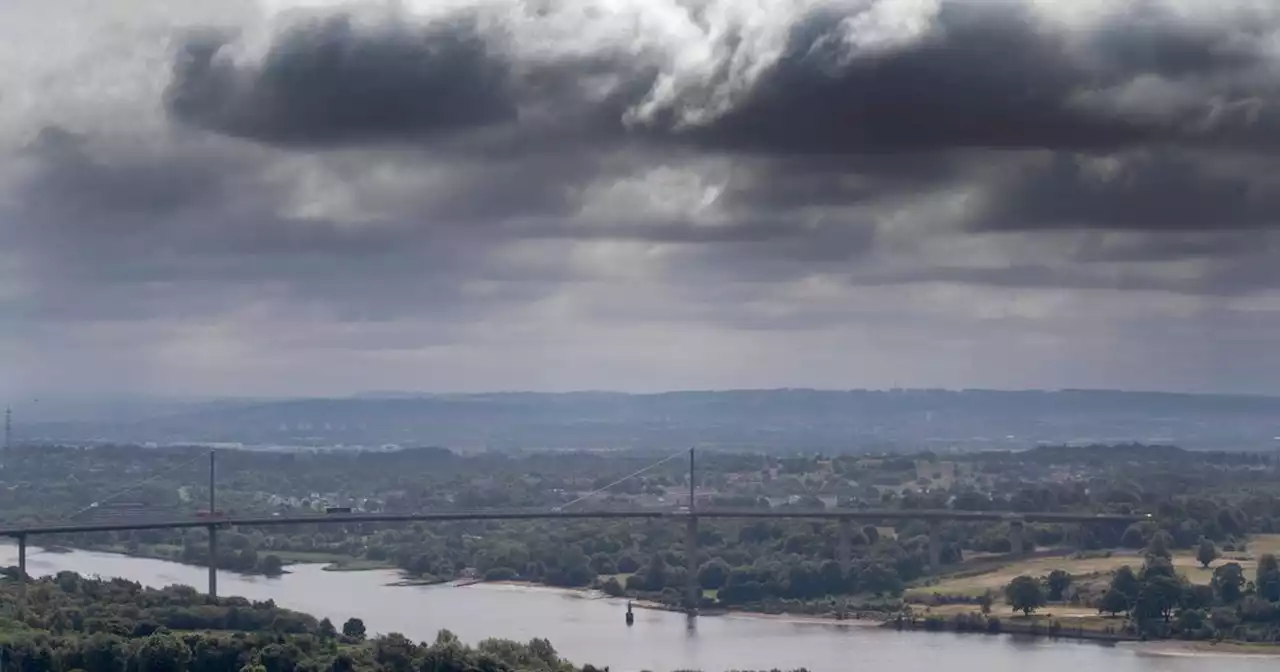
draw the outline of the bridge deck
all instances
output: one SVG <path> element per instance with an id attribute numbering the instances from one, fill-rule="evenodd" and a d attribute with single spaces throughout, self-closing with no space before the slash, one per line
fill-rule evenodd
<path id="1" fill-rule="evenodd" d="M 77 523 L 0 527 L 0 536 L 16 537 L 30 535 L 84 533 L 137 530 L 199 528 L 213 526 L 242 526 L 249 527 L 318 524 L 406 522 L 560 519 L 568 520 L 597 519 L 687 519 L 691 514 L 686 511 L 596 511 L 497 510 L 415 513 L 349 513 L 278 516 L 242 516 Z M 693 515 L 701 519 L 805 519 L 1002 521 L 1077 523 L 1099 522 L 1130 523 L 1150 518 L 1144 514 L 1017 513 L 1008 512 L 939 510 L 847 510 L 795 511 L 709 509 L 696 511 Z"/>

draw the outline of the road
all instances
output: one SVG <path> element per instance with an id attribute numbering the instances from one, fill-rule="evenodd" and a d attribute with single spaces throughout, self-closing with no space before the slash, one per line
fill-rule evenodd
<path id="1" fill-rule="evenodd" d="M 523 520 L 640 519 L 689 519 L 691 512 L 666 510 L 590 511 L 553 511 L 539 510 L 504 510 L 404 513 L 347 513 L 276 516 L 228 516 L 146 520 L 123 520 L 93 523 L 56 523 L 0 527 L 0 536 L 23 537 L 30 535 L 62 534 L 161 529 L 176 529 L 243 526 L 248 527 L 317 524 Z M 748 509 L 709 509 L 693 512 L 698 519 L 719 519 L 924 520 L 1054 522 L 1059 523 L 1131 523 L 1150 518 L 1149 514 L 1018 513 L 1013 512 L 937 510 L 847 510 L 783 511 Z"/>

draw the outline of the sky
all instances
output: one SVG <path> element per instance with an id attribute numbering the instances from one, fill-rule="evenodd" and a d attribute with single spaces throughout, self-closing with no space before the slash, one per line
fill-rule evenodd
<path id="1" fill-rule="evenodd" d="M 5 0 L 0 22 L 0 398 L 25 399 L 44 394 L 335 395 L 367 390 L 650 390 L 779 387 L 1073 387 L 1280 393 L 1280 233 L 1280 3 L 1264 0 L 187 0 Z"/>

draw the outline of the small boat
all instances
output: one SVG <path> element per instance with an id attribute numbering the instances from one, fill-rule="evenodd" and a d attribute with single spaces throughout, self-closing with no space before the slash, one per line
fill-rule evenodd
<path id="1" fill-rule="evenodd" d="M 626 623 L 629 627 L 634 624 L 634 615 L 631 601 L 628 601 L 627 606 L 627 611 L 625 617 Z"/>

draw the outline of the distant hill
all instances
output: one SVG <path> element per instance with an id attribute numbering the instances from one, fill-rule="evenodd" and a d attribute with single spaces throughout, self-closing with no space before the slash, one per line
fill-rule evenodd
<path id="1" fill-rule="evenodd" d="M 387 393 L 348 398 L 212 403 L 187 407 L 181 412 L 109 422 L 48 422 L 21 426 L 20 437 L 78 441 L 183 442 L 231 442 L 258 445 L 437 445 L 459 450 L 494 449 L 600 449 L 623 448 L 675 449 L 692 445 L 758 450 L 879 450 L 1028 448 L 1038 444 L 1158 443 L 1193 448 L 1248 450 L 1273 448 L 1280 433 L 1280 398 L 1077 390 L 1047 391 L 928 390 L 838 391 L 783 389 L 628 394 L 603 392 L 422 395 Z"/>

